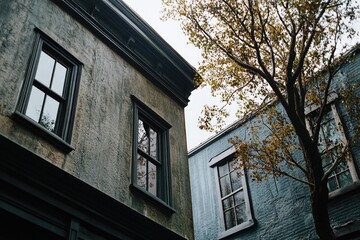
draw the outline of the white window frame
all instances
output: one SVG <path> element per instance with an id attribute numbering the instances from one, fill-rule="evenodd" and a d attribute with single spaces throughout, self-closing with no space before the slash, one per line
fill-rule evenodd
<path id="1" fill-rule="evenodd" d="M 336 103 L 337 98 L 338 100 L 338 95 L 335 93 L 330 93 L 328 97 L 327 104 L 331 109 L 332 115 L 333 115 L 337 131 L 344 147 L 349 149 L 345 150 L 349 153 L 347 154 L 346 155 L 346 160 L 353 183 L 359 181 L 359 177 L 350 151 L 349 146 L 344 129 L 341 119 L 337 110 Z M 313 112 L 319 109 L 319 106 L 315 106 L 313 105 L 308 107 L 305 111 L 306 116 L 310 115 Z M 306 125 L 307 129 L 311 136 L 313 135 L 311 126 L 310 121 L 307 116 L 306 121 Z M 329 193 L 332 195 L 336 194 L 337 192 L 341 191 L 344 187 L 340 188 L 338 188 Z"/>
<path id="2" fill-rule="evenodd" d="M 246 178 L 246 174 L 241 169 L 241 178 L 243 190 L 246 209 L 246 213 L 248 220 L 227 230 L 225 226 L 224 211 L 222 201 L 220 186 L 219 182 L 218 165 L 224 161 L 229 161 L 226 159 L 235 154 L 236 150 L 234 146 L 232 146 L 216 156 L 212 158 L 209 162 L 209 166 L 213 168 L 215 172 L 216 189 L 219 206 L 220 221 L 222 231 L 218 235 L 218 239 L 222 239 L 227 237 L 240 231 L 248 228 L 254 225 L 254 221 L 252 213 L 250 201 L 248 188 Z"/>

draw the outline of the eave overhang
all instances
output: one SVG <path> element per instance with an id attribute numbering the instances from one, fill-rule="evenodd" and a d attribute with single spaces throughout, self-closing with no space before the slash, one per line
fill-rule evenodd
<path id="1" fill-rule="evenodd" d="M 142 19 L 123 2 L 120 0 L 52 0 L 85 26 L 104 42 L 120 55 L 128 61 L 151 81 L 184 107 L 187 105 L 191 91 L 195 89 L 194 79 L 196 72 L 194 68 L 185 60 Z"/>

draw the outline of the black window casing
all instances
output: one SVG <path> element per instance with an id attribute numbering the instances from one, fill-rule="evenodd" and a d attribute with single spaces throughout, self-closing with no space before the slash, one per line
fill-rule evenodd
<path id="1" fill-rule="evenodd" d="M 75 112 L 80 79 L 82 66 L 83 64 L 62 47 L 40 30 L 35 27 L 35 35 L 36 33 L 35 43 L 27 70 L 23 86 L 19 97 L 17 106 L 13 116 L 14 118 L 27 126 L 31 129 L 50 141 L 60 149 L 68 153 L 75 149 L 70 145 L 74 121 Z M 59 104 L 59 108 L 56 120 L 56 128 L 55 132 L 51 132 L 40 124 L 29 117 L 25 114 L 27 107 L 32 87 L 34 86 L 34 79 L 38 66 L 40 55 L 42 51 L 43 51 L 52 57 L 58 62 L 66 66 L 68 70 L 63 88 L 63 94 L 64 100 L 63 104 Z"/>
<path id="2" fill-rule="evenodd" d="M 171 176 L 170 172 L 169 131 L 171 125 L 169 124 L 132 94 L 131 98 L 133 102 L 133 128 L 132 171 L 130 188 L 135 192 L 156 204 L 164 208 L 168 213 L 175 213 L 175 210 L 172 205 Z M 155 129 L 159 135 L 159 150 L 161 166 L 159 170 L 158 189 L 159 187 L 157 197 L 137 185 L 137 165 L 138 143 L 138 125 L 139 119 L 145 122 Z"/>

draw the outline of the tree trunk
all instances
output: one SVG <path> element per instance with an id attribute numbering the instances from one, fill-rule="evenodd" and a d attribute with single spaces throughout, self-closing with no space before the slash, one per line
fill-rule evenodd
<path id="1" fill-rule="evenodd" d="M 323 183 L 319 185 L 321 186 L 316 186 L 312 189 L 311 196 L 311 201 L 312 213 L 316 231 L 317 234 L 321 240 L 329 240 L 336 239 L 332 228 L 331 227 L 329 218 L 328 207 L 328 191 L 326 183 Z"/>
<path id="2" fill-rule="evenodd" d="M 336 239 L 334 232 L 330 224 L 328 209 L 328 195 L 327 180 L 322 180 L 324 173 L 321 162 L 321 156 L 319 152 L 317 147 L 311 142 L 304 143 L 302 140 L 302 145 L 304 156 L 308 171 L 309 182 L 311 182 L 315 185 L 310 186 L 311 198 L 311 205 L 313 218 L 316 231 L 317 234 L 321 240 L 331 240 Z"/>
<path id="3" fill-rule="evenodd" d="M 307 181 L 313 185 L 310 185 L 310 193 L 312 213 L 316 232 L 321 240 L 332 240 L 336 239 L 335 235 L 330 223 L 328 208 L 329 192 L 327 186 L 327 178 L 323 180 L 324 172 L 322 165 L 322 159 L 318 147 L 318 141 L 313 141 L 313 137 L 311 137 L 306 127 L 304 109 L 293 103 L 289 106 L 283 105 L 291 122 L 298 137 L 304 158 L 307 172 Z M 288 94 L 292 92 L 288 90 Z M 314 138 L 318 140 L 318 137 Z"/>

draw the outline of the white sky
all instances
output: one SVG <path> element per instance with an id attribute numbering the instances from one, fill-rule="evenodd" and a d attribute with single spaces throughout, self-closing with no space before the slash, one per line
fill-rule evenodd
<path id="1" fill-rule="evenodd" d="M 160 20 L 161 14 L 161 0 L 122 0 L 128 5 L 151 26 L 182 56 L 192 65 L 196 68 L 201 58 L 200 51 L 193 46 L 187 43 L 187 39 L 181 30 L 179 22 L 171 21 L 164 21 Z M 195 147 L 213 135 L 215 134 L 207 132 L 198 128 L 198 119 L 205 104 L 211 105 L 217 103 L 215 99 L 211 97 L 210 93 L 208 88 L 202 88 L 193 91 L 190 97 L 190 101 L 188 105 L 185 109 L 186 126 L 187 136 L 187 145 L 189 150 Z M 234 118 L 227 121 L 230 122 L 235 120 Z"/>

